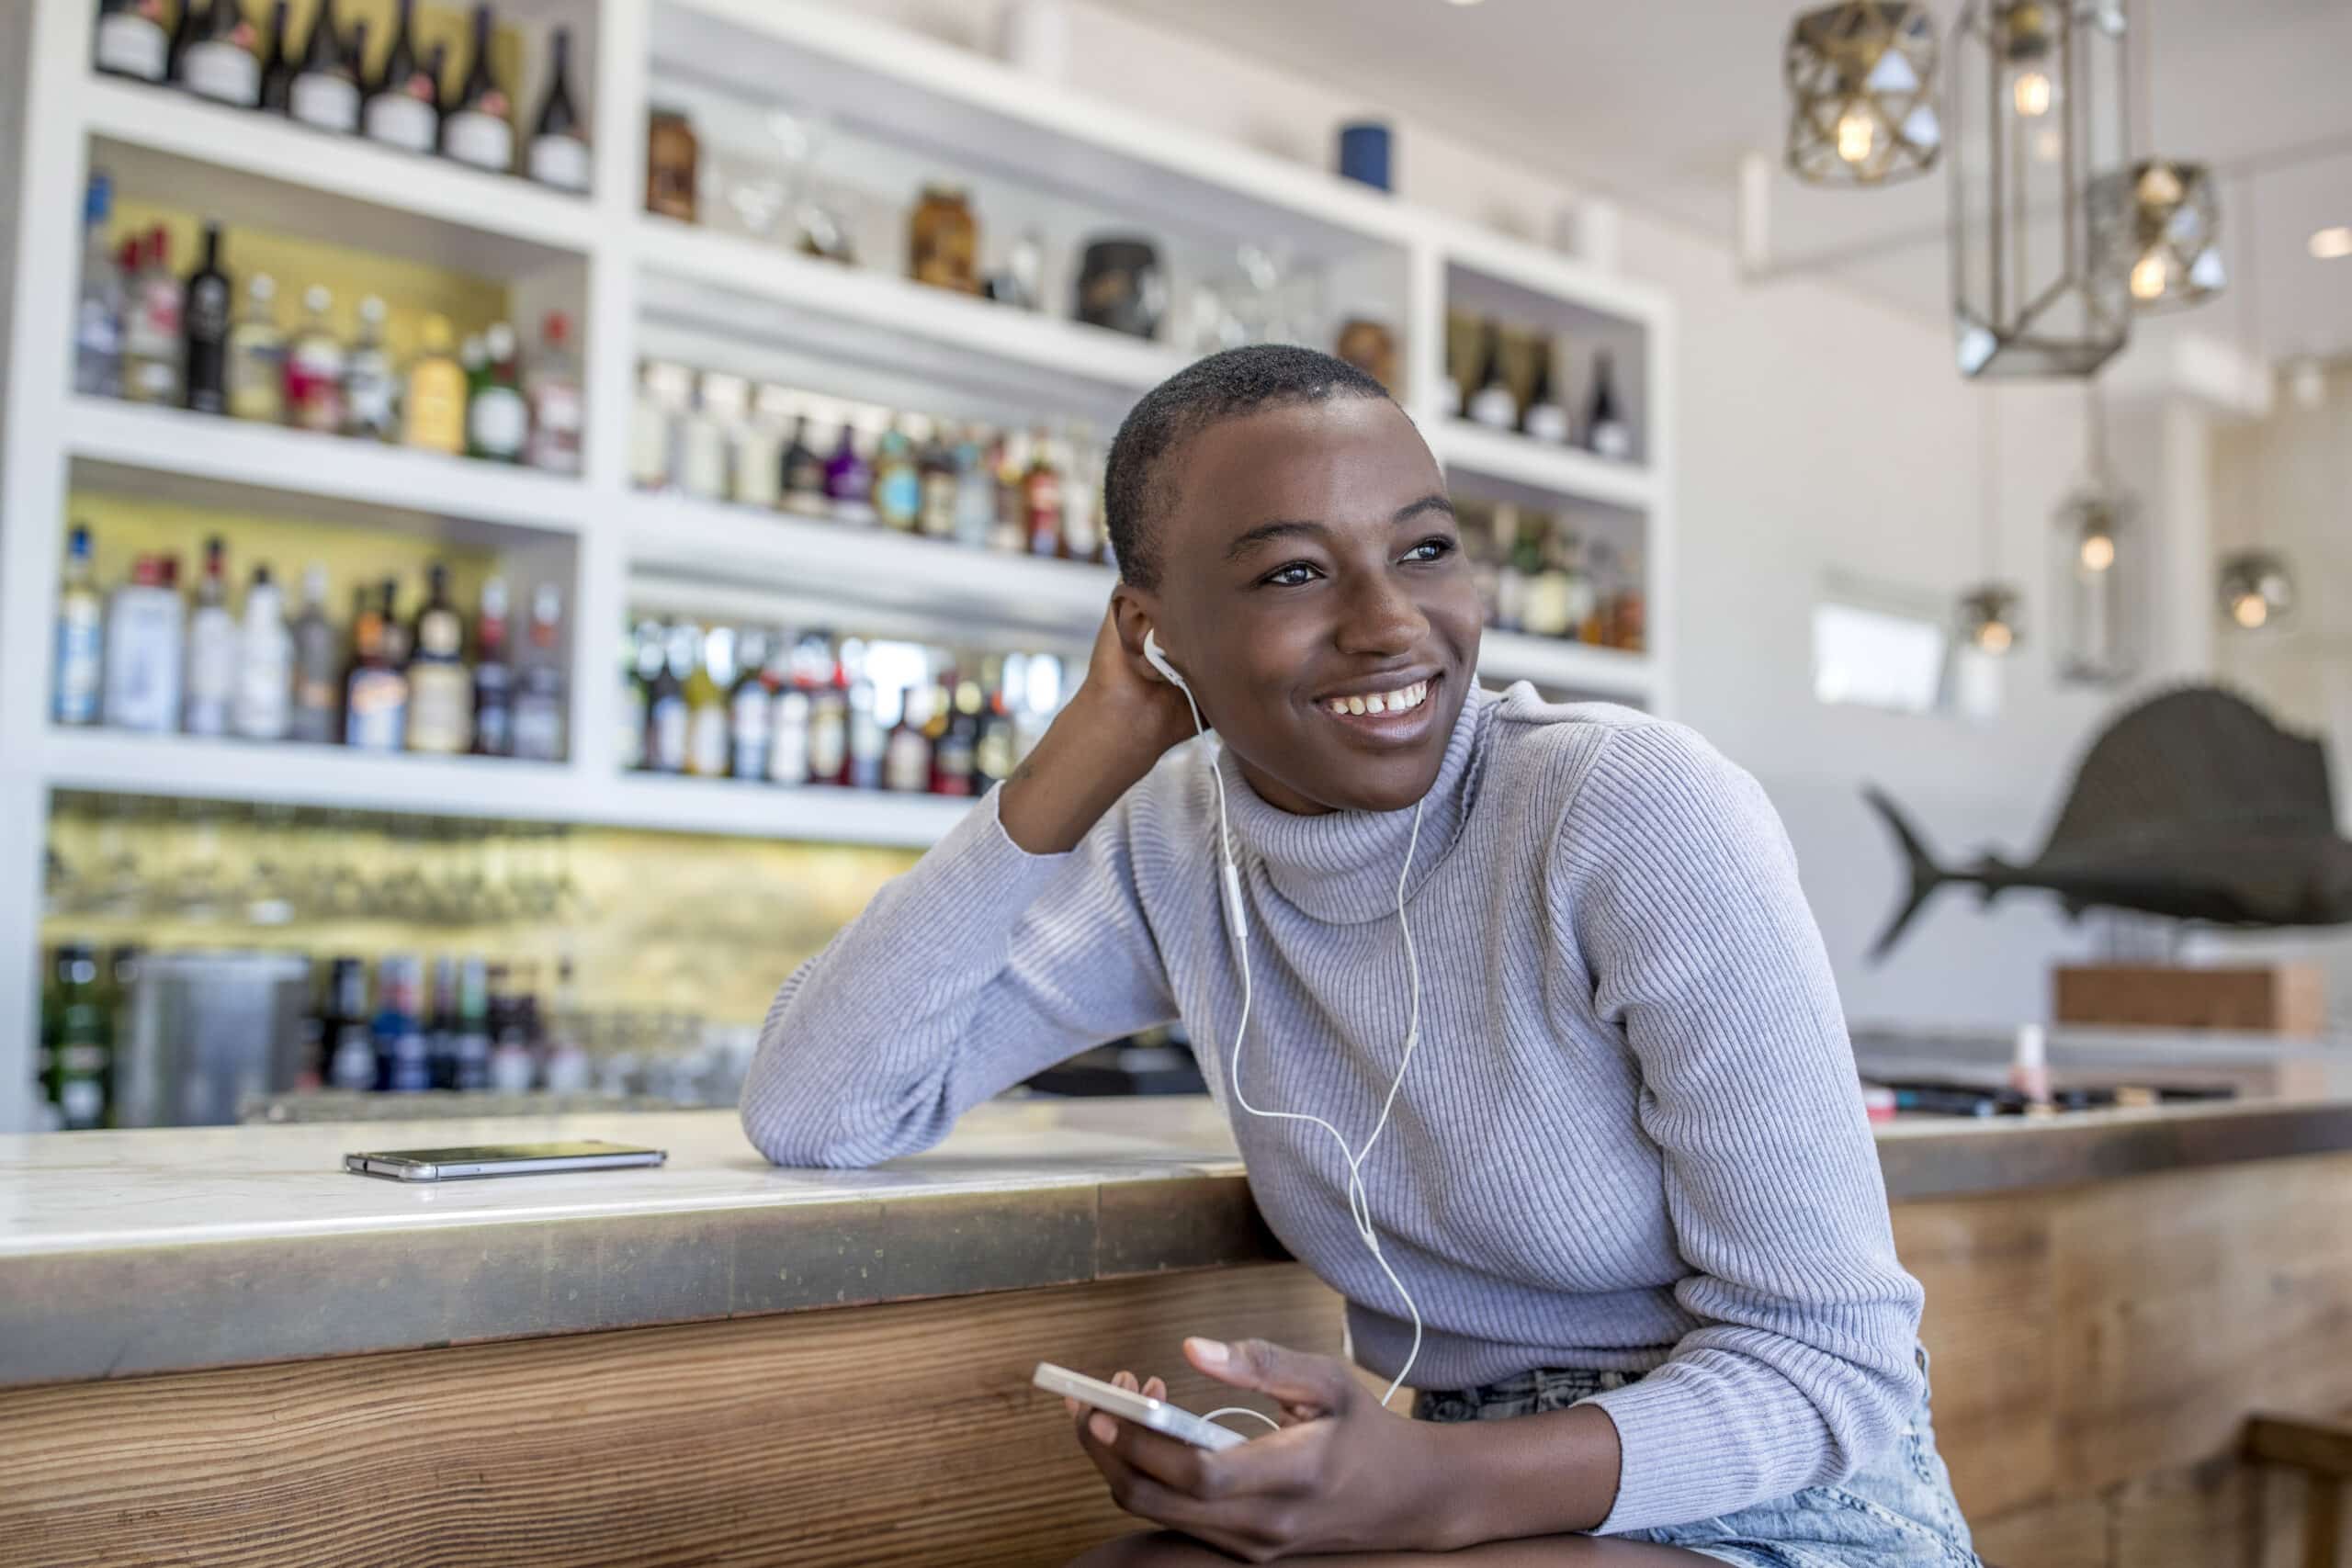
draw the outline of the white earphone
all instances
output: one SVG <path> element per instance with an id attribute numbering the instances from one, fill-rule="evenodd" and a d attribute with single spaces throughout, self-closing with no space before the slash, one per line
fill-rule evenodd
<path id="1" fill-rule="evenodd" d="M 1306 1113 L 1261 1110 L 1248 1102 L 1240 1086 L 1240 1052 L 1251 999 L 1247 919 L 1242 902 L 1240 882 L 1233 855 L 1221 768 L 1211 767 L 1216 795 L 1224 899 L 1239 960 L 1242 977 L 1242 1007 L 1234 1039 L 1229 1078 L 1237 1102 L 1253 1115 L 1305 1121 L 1322 1127 L 1338 1142 L 1350 1168 L 1349 1194 L 1351 1212 L 1362 1237 L 1407 1306 L 1414 1325 L 1413 1349 L 1381 1399 L 1385 1407 L 1411 1370 L 1422 1340 L 1422 1323 L 1416 1305 L 1381 1252 L 1360 1169 L 1385 1126 L 1418 1041 L 1420 996 L 1417 960 L 1405 911 L 1405 889 L 1418 840 L 1424 801 L 1416 803 L 1412 831 L 1397 886 L 1397 913 L 1404 938 L 1410 986 L 1408 1028 L 1402 1059 L 1374 1129 L 1362 1151 L 1351 1150 L 1344 1136 L 1328 1122 Z M 1147 660 L 1186 696 L 1199 734 L 1206 731 L 1188 681 L 1170 664 L 1153 630 L 1147 631 L 1142 650 Z M 1206 1413 L 1211 1416 L 1238 1412 L 1267 1418 L 1242 1406 Z"/>

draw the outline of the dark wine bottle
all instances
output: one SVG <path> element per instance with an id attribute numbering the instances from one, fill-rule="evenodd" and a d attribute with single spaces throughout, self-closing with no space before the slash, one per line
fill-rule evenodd
<path id="1" fill-rule="evenodd" d="M 1503 369 L 1500 328 L 1491 321 L 1487 323 L 1479 367 L 1466 412 L 1473 422 L 1497 429 L 1510 430 L 1517 423 L 1518 402 Z"/>
<path id="2" fill-rule="evenodd" d="M 495 173 L 507 173 L 514 164 L 514 140 L 510 99 L 494 79 L 490 62 L 493 21 L 489 5 L 477 3 L 471 15 L 472 55 L 456 102 L 442 124 L 442 151 L 458 162 Z"/>
<path id="3" fill-rule="evenodd" d="M 566 190 L 584 193 L 590 186 L 590 152 L 569 86 L 570 28 L 560 27 L 553 30 L 550 51 L 548 85 L 534 124 L 528 156 L 528 173 L 531 179 Z"/>
<path id="4" fill-rule="evenodd" d="M 232 291 L 230 280 L 220 266 L 220 225 L 207 223 L 202 262 L 186 282 L 182 310 L 186 407 L 199 412 L 220 414 L 226 411 L 225 376 Z"/>
<path id="5" fill-rule="evenodd" d="M 1611 355 L 1606 349 L 1596 352 L 1591 396 L 1586 427 L 1586 446 L 1599 456 L 1622 460 L 1630 457 L 1632 451 L 1632 433 L 1618 411 L 1612 384 Z"/>
<path id="6" fill-rule="evenodd" d="M 184 85 L 183 69 L 186 51 L 197 36 L 207 8 L 199 0 L 180 0 L 167 45 L 165 75 L 169 82 Z"/>
<path id="7" fill-rule="evenodd" d="M 413 0 L 398 0 L 391 39 L 383 68 L 368 96 L 362 113 L 364 134 L 370 139 L 412 152 L 430 153 L 437 144 L 439 126 L 439 83 L 417 53 L 414 43 Z"/>
<path id="8" fill-rule="evenodd" d="M 180 62 L 181 84 L 197 95 L 245 108 L 255 107 L 259 98 L 261 62 L 255 52 L 254 31 L 239 0 L 214 0 L 185 49 Z"/>
<path id="9" fill-rule="evenodd" d="M 299 68 L 292 80 L 288 110 L 293 118 L 316 128 L 344 133 L 355 131 L 358 126 L 359 96 L 356 65 L 345 56 L 345 47 L 334 23 L 333 0 L 322 0 Z"/>
<path id="10" fill-rule="evenodd" d="M 92 60 L 99 71 L 151 82 L 164 81 L 169 65 L 170 39 L 161 22 L 161 0 L 100 0 Z"/>
<path id="11" fill-rule="evenodd" d="M 1552 343 L 1546 338 L 1537 343 L 1535 373 L 1527 402 L 1521 412 L 1519 426 L 1521 433 L 1539 441 L 1554 444 L 1566 443 L 1568 434 L 1568 418 L 1554 391 Z"/>
<path id="12" fill-rule="evenodd" d="M 296 62 L 289 46 L 290 27 L 288 0 L 274 0 L 269 47 L 263 57 L 258 106 L 266 112 L 287 114 Z"/>

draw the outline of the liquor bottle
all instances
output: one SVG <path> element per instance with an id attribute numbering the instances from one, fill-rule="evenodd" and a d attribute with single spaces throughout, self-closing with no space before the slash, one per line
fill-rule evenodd
<path id="1" fill-rule="evenodd" d="M 392 667 L 406 673 L 413 649 L 413 642 L 408 624 L 400 618 L 396 612 L 399 592 L 398 579 L 388 576 L 378 586 L 379 600 L 385 625 L 383 638 L 384 657 Z"/>
<path id="2" fill-rule="evenodd" d="M 848 681 L 840 662 L 825 656 L 831 671 L 826 680 L 809 693 L 808 761 L 807 783 L 839 785 L 847 782 L 849 707 Z M 824 654 L 822 638 L 811 637 L 815 654 Z"/>
<path id="3" fill-rule="evenodd" d="M 1006 691 L 1011 680 L 1001 673 L 996 681 L 983 680 L 985 701 L 973 753 L 973 792 L 981 793 L 1009 776 L 1013 766 L 1014 727 L 1010 715 Z M 1004 669 L 1011 671 L 1013 661 L 1007 659 Z"/>
<path id="4" fill-rule="evenodd" d="M 75 392 L 87 395 L 119 397 L 123 394 L 123 342 L 127 281 L 107 238 L 112 208 L 110 177 L 100 170 L 92 173 L 85 191 L 85 238 L 75 329 Z"/>
<path id="5" fill-rule="evenodd" d="M 729 770 L 729 685 L 733 674 L 733 634 L 729 627 L 717 626 L 689 642 L 689 661 L 683 690 L 688 718 L 685 773 L 697 777 L 725 777 Z"/>
<path id="6" fill-rule="evenodd" d="M 744 633 L 738 646 L 739 674 L 729 698 L 729 775 L 742 780 L 765 778 L 768 764 L 775 691 L 768 664 L 769 648 L 765 634 L 755 630 Z"/>
<path id="7" fill-rule="evenodd" d="M 662 627 L 650 620 L 638 623 L 625 644 L 622 677 L 622 731 L 619 749 L 625 769 L 650 769 L 650 699 L 665 656 Z"/>
<path id="8" fill-rule="evenodd" d="M 239 628 L 231 720 L 233 732 L 243 739 L 267 740 L 285 739 L 289 726 L 293 666 L 292 637 L 285 618 L 282 597 L 266 563 L 257 563 L 254 570 Z"/>
<path id="9" fill-rule="evenodd" d="M 781 458 L 783 472 L 783 506 L 786 511 L 820 517 L 828 513 L 827 467 L 824 457 L 812 446 L 810 423 L 806 413 L 797 417 L 793 434 Z"/>
<path id="10" fill-rule="evenodd" d="M 919 682 L 902 691 L 899 721 L 888 728 L 884 744 L 882 787 L 898 793 L 921 793 L 929 791 L 933 747 L 925 730 L 931 719 L 933 693 L 928 685 Z"/>
<path id="11" fill-rule="evenodd" d="M 513 753 L 518 759 L 539 761 L 560 761 L 565 754 L 567 680 L 558 649 L 561 602 L 560 590 L 554 583 L 541 583 L 533 594 L 529 643 L 522 657 L 514 701 Z"/>
<path id="12" fill-rule="evenodd" d="M 383 443 L 398 438 L 398 376 L 384 339 L 387 309 L 381 298 L 369 294 L 359 303 L 360 335 L 345 359 L 342 394 L 344 434 Z"/>
<path id="13" fill-rule="evenodd" d="M 405 445 L 455 455 L 464 451 L 467 423 L 467 389 L 464 370 L 451 354 L 451 327 L 446 317 L 430 313 L 422 322 L 420 349 L 408 367 L 403 409 L 402 438 Z"/>
<path id="14" fill-rule="evenodd" d="M 459 1027 L 458 960 L 446 953 L 435 961 L 430 1010 L 425 1032 L 428 1084 L 433 1090 L 450 1091 L 457 1088 L 457 1040 Z"/>
<path id="15" fill-rule="evenodd" d="M 391 619 L 391 595 L 388 591 L 379 602 L 357 590 L 353 636 L 353 662 L 345 684 L 344 743 L 353 748 L 380 752 L 400 751 L 407 726 L 408 680 L 387 644 Z"/>
<path id="16" fill-rule="evenodd" d="M 91 532 L 86 525 L 76 521 L 70 530 L 60 594 L 55 642 L 51 712 L 56 723 L 65 726 L 88 726 L 98 722 L 103 687 L 104 607 L 95 588 Z"/>
<path id="17" fill-rule="evenodd" d="M 92 62 L 98 71 L 153 83 L 164 80 L 168 67 L 169 37 L 162 24 L 160 0 L 100 0 Z"/>
<path id="18" fill-rule="evenodd" d="M 223 413 L 227 406 L 225 377 L 232 298 L 231 282 L 220 264 L 221 231 L 218 223 L 206 224 L 203 254 L 199 268 L 186 280 L 181 314 L 184 338 L 183 379 L 185 406 L 198 412 Z"/>
<path id="19" fill-rule="evenodd" d="M 204 574 L 198 587 L 196 606 L 188 620 L 183 727 L 188 734 L 209 736 L 226 735 L 237 678 L 239 641 L 236 625 L 226 605 L 225 544 L 217 535 L 206 542 Z"/>
<path id="20" fill-rule="evenodd" d="M 922 501 L 921 482 L 908 437 L 895 423 L 880 435 L 873 469 L 873 501 L 876 513 L 886 526 L 899 532 L 912 532 L 918 525 Z"/>
<path id="21" fill-rule="evenodd" d="M 512 463 L 521 461 L 529 432 L 528 412 L 519 382 L 515 333 L 508 322 L 492 323 L 482 337 L 482 361 L 472 380 L 468 407 L 468 456 L 489 460 Z"/>
<path id="22" fill-rule="evenodd" d="M 967 427 L 954 451 L 956 493 L 953 535 L 959 543 L 974 547 L 984 547 L 995 513 L 995 484 L 986 460 L 980 427 Z"/>
<path id="23" fill-rule="evenodd" d="M 1555 396 L 1552 370 L 1552 344 L 1548 337 L 1539 340 L 1536 350 L 1535 371 L 1528 401 L 1521 414 L 1519 429 L 1531 438 L 1554 445 L 1565 444 L 1568 438 L 1569 423 L 1566 413 Z"/>
<path id="24" fill-rule="evenodd" d="M 167 235 L 159 223 L 138 243 L 123 341 L 123 395 L 133 400 L 176 406 L 181 403 L 181 370 L 185 353 L 181 327 L 182 285 L 169 266 Z"/>
<path id="25" fill-rule="evenodd" d="M 448 596 L 447 567 L 436 561 L 427 568 L 428 595 L 414 622 L 413 652 L 408 668 L 409 699 L 406 747 L 410 751 L 447 755 L 466 753 L 473 743 L 474 690 L 472 676 L 464 658 L 463 618 Z"/>
<path id="26" fill-rule="evenodd" d="M 854 658 L 849 645 L 845 643 L 842 662 L 850 676 L 847 696 L 846 742 L 847 753 L 842 782 L 854 789 L 877 790 L 882 784 L 882 769 L 888 732 L 880 721 L 874 684 L 865 671 L 862 650 Z"/>
<path id="27" fill-rule="evenodd" d="M 737 378 L 708 372 L 699 377 L 695 393 L 680 412 L 675 423 L 678 443 L 676 478 L 679 488 L 689 496 L 707 501 L 723 500 L 729 491 L 730 426 L 741 411 L 739 395 L 742 383 Z"/>
<path id="28" fill-rule="evenodd" d="M 1028 463 L 1025 438 L 1013 431 L 1001 434 L 992 453 L 989 463 L 995 485 L 995 516 L 989 536 L 989 547 L 1007 553 L 1023 553 L 1029 546 L 1029 513 L 1025 479 Z"/>
<path id="29" fill-rule="evenodd" d="M 336 1089 L 363 1090 L 372 1088 L 374 1063 L 368 1034 L 368 987 L 365 962 L 356 956 L 343 955 L 332 959 L 322 1010 L 322 1038 L 331 1048 L 322 1074 L 326 1084 Z"/>
<path id="30" fill-rule="evenodd" d="M 1069 436 L 1063 444 L 1069 467 L 1063 492 L 1061 554 L 1071 561 L 1094 562 L 1102 553 L 1100 510 L 1102 490 L 1100 454 L 1094 445 L 1091 426 L 1081 421 L 1074 423 Z"/>
<path id="31" fill-rule="evenodd" d="M 86 1130 L 113 1126 L 115 1108 L 108 1089 L 114 1078 L 112 1011 L 100 981 L 96 950 L 87 944 L 73 943 L 59 946 L 54 962 L 53 981 L 56 1014 L 47 1092 L 61 1114 L 61 1130 Z"/>
<path id="32" fill-rule="evenodd" d="M 1519 566 L 1520 524 L 1516 506 L 1502 502 L 1495 507 L 1491 521 L 1493 552 L 1497 566 L 1495 626 L 1500 630 L 1517 632 L 1522 628 L 1526 580 Z"/>
<path id="33" fill-rule="evenodd" d="M 288 47 L 289 20 L 288 0 L 276 0 L 272 9 L 269 42 L 262 56 L 257 105 L 265 113 L 289 114 L 291 85 L 297 63 Z"/>
<path id="34" fill-rule="evenodd" d="M 284 422 L 286 354 L 284 336 L 277 323 L 275 306 L 276 284 L 269 275 L 257 273 L 248 280 L 244 307 L 230 328 L 225 369 L 227 412 L 235 418 L 272 423 Z"/>
<path id="35" fill-rule="evenodd" d="M 1500 327 L 1491 320 L 1485 324 L 1482 353 L 1474 392 L 1468 400 L 1466 412 L 1472 422 L 1498 430 L 1511 430 L 1517 422 L 1518 403 L 1503 370 Z"/>
<path id="36" fill-rule="evenodd" d="M 1061 553 L 1064 512 L 1062 474 L 1047 434 L 1042 428 L 1033 436 L 1031 463 L 1023 479 L 1027 547 L 1030 554 L 1051 557 Z"/>
<path id="37" fill-rule="evenodd" d="M 331 320 L 332 295 L 324 286 L 313 285 L 304 294 L 306 321 L 287 346 L 284 380 L 287 422 L 296 427 L 330 434 L 341 433 L 345 423 L 343 396 L 346 355 Z"/>
<path id="38" fill-rule="evenodd" d="M 650 491 L 662 490 L 670 484 L 673 471 L 673 444 L 675 416 L 685 384 L 684 368 L 644 360 L 640 364 L 631 411 L 628 459 L 631 482 L 638 489 Z"/>
<path id="39" fill-rule="evenodd" d="M 956 521 L 957 473 L 953 454 L 940 427 L 935 423 L 919 450 L 916 462 L 921 486 L 919 531 L 927 537 L 942 539 L 953 537 Z"/>
<path id="40" fill-rule="evenodd" d="M 845 420 L 842 428 L 839 442 L 826 467 L 826 489 L 830 513 L 834 521 L 852 525 L 870 525 L 878 520 L 873 499 L 873 472 L 858 450 L 854 424 Z"/>
<path id="41" fill-rule="evenodd" d="M 379 962 L 379 989 L 381 1004 L 372 1029 L 378 1061 L 376 1089 L 391 1092 L 420 1092 L 430 1089 L 430 1065 L 423 1016 L 423 959 L 409 955 L 389 955 Z"/>
<path id="42" fill-rule="evenodd" d="M 968 796 L 975 794 L 978 745 L 982 728 L 983 693 L 980 682 L 967 677 L 953 682 L 953 705 L 944 729 L 936 739 L 930 786 L 933 793 L 952 796 Z"/>
<path id="43" fill-rule="evenodd" d="M 1619 414 L 1612 384 L 1611 354 L 1604 348 L 1595 354 L 1592 391 L 1586 426 L 1586 445 L 1598 456 L 1622 461 L 1631 456 L 1632 433 Z"/>
<path id="44" fill-rule="evenodd" d="M 458 967 L 457 1019 L 453 1043 L 450 1087 L 463 1093 L 491 1088 L 492 1033 L 493 1021 L 492 970 L 479 955 L 468 957 Z"/>
<path id="45" fill-rule="evenodd" d="M 290 84 L 288 111 L 295 120 L 330 132 L 353 134 L 359 129 L 361 96 L 358 76 L 361 54 L 345 55 L 342 36 L 335 26 L 333 0 L 321 0 L 301 60 Z"/>
<path id="46" fill-rule="evenodd" d="M 240 107 L 254 107 L 259 103 L 261 62 L 255 51 L 254 29 L 245 16 L 241 0 L 213 0 L 181 54 L 178 79 L 191 93 Z"/>
<path id="47" fill-rule="evenodd" d="M 765 401 L 756 404 L 738 427 L 731 470 L 733 481 L 731 499 L 739 503 L 760 509 L 774 509 L 780 502 L 784 444 L 783 429 Z"/>
<path id="48" fill-rule="evenodd" d="M 696 632 L 691 625 L 683 625 L 656 632 L 661 657 L 648 689 L 648 726 L 644 762 L 649 771 L 677 775 L 684 772 L 688 754 L 689 710 L 684 693 L 685 674 L 695 662 Z"/>
<path id="49" fill-rule="evenodd" d="M 551 33 L 548 85 L 534 121 L 527 160 L 527 174 L 533 180 L 569 191 L 586 193 L 591 185 L 591 153 L 570 87 L 570 28 L 558 26 Z"/>
<path id="50" fill-rule="evenodd" d="M 571 319 L 562 311 L 548 311 L 543 321 L 541 348 L 526 379 L 529 434 L 527 458 L 531 466 L 550 472 L 576 474 L 582 470 L 582 439 L 584 412 L 578 365 L 570 346 Z"/>
<path id="51" fill-rule="evenodd" d="M 483 583 L 477 629 L 473 702 L 473 749 L 478 755 L 512 756 L 514 750 L 513 711 L 514 672 L 506 659 L 507 592 L 503 580 L 493 575 Z"/>
<path id="52" fill-rule="evenodd" d="M 507 173 L 514 164 L 514 133 L 510 119 L 511 107 L 506 93 L 497 85 L 491 66 L 492 17 L 490 6 L 479 3 L 473 7 L 471 24 L 472 56 L 453 110 L 444 118 L 441 128 L 441 150 L 451 159 L 494 173 Z"/>
<path id="53" fill-rule="evenodd" d="M 179 729 L 184 643 L 184 605 L 164 558 L 142 556 L 137 559 L 131 579 L 114 592 L 107 613 L 102 710 L 107 726 L 152 733 L 172 733 Z"/>
<path id="54" fill-rule="evenodd" d="M 438 146 L 440 90 L 436 73 L 417 52 L 414 40 L 413 0 L 397 0 L 392 34 L 382 71 L 368 92 L 362 108 L 363 133 L 371 140 L 414 152 L 430 153 Z"/>
<path id="55" fill-rule="evenodd" d="M 305 571 L 303 605 L 292 627 L 294 671 L 289 731 L 290 739 L 316 744 L 334 743 L 340 737 L 339 681 L 337 677 L 338 640 L 325 612 L 327 580 L 324 567 L 314 563 Z"/>
<path id="56" fill-rule="evenodd" d="M 1558 637 L 1567 634 L 1576 624 L 1575 585 L 1560 547 L 1556 525 L 1539 522 L 1532 532 L 1536 536 L 1519 566 L 1526 580 L 1522 616 L 1525 631 L 1539 637 Z"/>
<path id="57" fill-rule="evenodd" d="M 206 0 L 180 0 L 166 46 L 165 80 L 175 85 L 184 85 L 182 72 L 187 48 L 196 39 L 206 7 Z"/>
<path id="58" fill-rule="evenodd" d="M 772 783 L 786 785 L 799 785 L 808 783 L 811 767 L 811 694 L 797 687 L 786 687 L 775 697 L 771 720 L 771 741 L 764 776 Z"/>

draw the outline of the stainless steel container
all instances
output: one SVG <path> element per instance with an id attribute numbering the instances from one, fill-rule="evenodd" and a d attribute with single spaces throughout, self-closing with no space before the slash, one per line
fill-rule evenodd
<path id="1" fill-rule="evenodd" d="M 184 952 L 142 955 L 117 1064 L 118 1125 L 124 1127 L 228 1124 L 238 1122 L 241 1102 L 293 1087 L 300 1066 L 302 1019 L 311 1003 L 310 964 L 298 954 L 234 952 Z"/>

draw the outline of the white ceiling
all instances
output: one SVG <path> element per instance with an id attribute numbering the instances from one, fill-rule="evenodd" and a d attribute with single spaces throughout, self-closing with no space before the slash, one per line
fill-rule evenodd
<path id="1" fill-rule="evenodd" d="M 1728 239 L 1734 231 L 1735 171 L 1743 152 L 1763 151 L 1779 165 L 1785 111 L 1780 58 L 1791 17 L 1817 0 L 1102 0 L 1111 7 L 1286 64 L 1331 85 L 1585 186 Z M 2352 354 L 2352 260 L 2314 261 L 2306 247 L 2314 229 L 2352 222 L 2352 0 L 2126 0 L 2152 49 L 2156 150 L 2229 169 L 2256 166 L 2256 232 L 2233 221 L 2242 189 L 2233 178 L 2222 187 L 2233 288 L 2224 299 L 2176 319 L 2185 327 L 2238 340 L 2247 257 L 2259 266 L 2260 337 L 2270 356 Z M 1817 259 L 1850 281 L 1943 321 L 1949 266 L 1941 234 L 1947 184 L 1940 172 L 1921 181 L 1874 191 L 1820 191 L 1777 175 L 1770 224 L 1778 257 Z M 1931 0 L 1939 26 L 1948 30 L 1960 0 Z"/>

